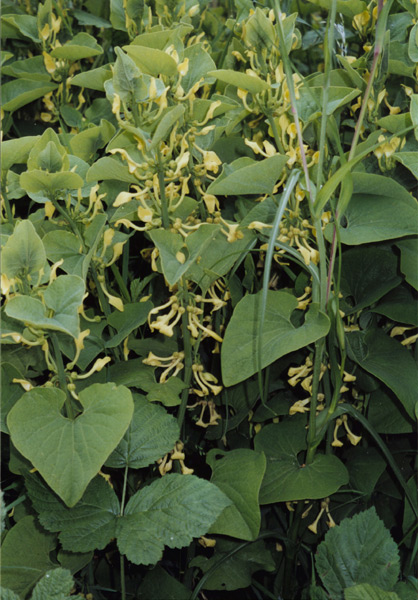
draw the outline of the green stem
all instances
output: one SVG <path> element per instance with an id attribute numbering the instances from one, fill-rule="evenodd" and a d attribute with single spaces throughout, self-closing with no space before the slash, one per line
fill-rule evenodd
<path id="1" fill-rule="evenodd" d="M 336 9 L 337 1 L 333 0 L 328 18 L 327 29 L 324 39 L 324 52 L 325 56 L 324 77 L 324 83 L 322 97 L 322 106 L 321 125 L 319 147 L 319 157 L 317 171 L 317 179 L 316 183 L 318 189 L 323 179 L 323 166 L 325 150 L 326 133 L 327 125 L 327 108 L 329 93 L 331 68 L 332 64 L 332 52 L 334 45 L 334 30 L 336 15 Z"/>
<path id="2" fill-rule="evenodd" d="M 119 287 L 119 289 L 122 295 L 124 300 L 126 303 L 130 303 L 131 301 L 130 295 L 122 276 L 120 273 L 119 269 L 115 263 L 114 262 L 111 266 L 111 268 L 112 272 Z"/>
<path id="3" fill-rule="evenodd" d="M 272 115 L 273 114 L 268 114 L 267 116 L 270 126 L 272 130 L 276 145 L 278 149 L 281 154 L 285 154 L 285 151 L 281 141 L 279 133 L 276 124 Z"/>
<path id="4" fill-rule="evenodd" d="M 168 207 L 167 199 L 165 193 L 165 189 L 164 170 L 159 150 L 157 148 L 158 166 L 158 177 L 160 192 L 161 210 L 162 220 L 162 224 L 165 229 L 168 229 L 170 224 L 169 218 Z"/>
<path id="5" fill-rule="evenodd" d="M 177 418 L 177 419 L 181 433 L 186 411 L 190 385 L 192 376 L 192 366 L 193 362 L 191 336 L 188 326 L 188 315 L 187 311 L 188 301 L 188 294 L 187 283 L 184 279 L 183 286 L 182 306 L 186 309 L 182 316 L 181 322 L 183 343 L 183 348 L 185 356 L 184 363 L 184 375 L 183 380 L 186 386 L 181 395 L 181 402 Z"/>
<path id="6" fill-rule="evenodd" d="M 68 391 L 67 384 L 66 376 L 61 352 L 59 345 L 58 338 L 54 332 L 51 336 L 51 340 L 53 345 L 55 362 L 58 370 L 58 376 L 60 387 L 65 393 L 66 397 L 65 401 L 65 405 L 68 419 L 74 420 L 74 414 L 71 402 L 71 399 Z"/>
<path id="7" fill-rule="evenodd" d="M 6 215 L 8 223 L 13 225 L 14 221 L 13 213 L 12 212 L 11 207 L 7 194 L 7 192 L 6 177 L 3 177 L 2 184 L 2 193 L 4 201 L 6 213 Z"/>
<path id="8" fill-rule="evenodd" d="M 295 570 L 295 566 L 297 555 L 298 547 L 297 543 L 300 523 L 304 508 L 304 504 L 301 500 L 297 505 L 294 515 L 293 521 L 290 527 L 289 538 L 286 548 L 286 553 L 284 577 L 283 590 L 283 597 L 287 600 L 291 600 L 294 596 Z"/>
<path id="9" fill-rule="evenodd" d="M 315 353 L 313 374 L 312 387 L 312 396 L 310 405 L 309 422 L 308 434 L 307 435 L 308 448 L 306 456 L 306 464 L 312 463 L 314 458 L 317 445 L 315 444 L 316 438 L 316 413 L 320 374 L 325 341 L 325 338 L 322 338 L 315 343 Z"/>

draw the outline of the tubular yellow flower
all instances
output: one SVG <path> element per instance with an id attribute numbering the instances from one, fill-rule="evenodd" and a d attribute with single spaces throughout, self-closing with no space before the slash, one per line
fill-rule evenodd
<path id="1" fill-rule="evenodd" d="M 315 534 L 317 534 L 317 529 L 319 521 L 325 511 L 325 508 L 321 508 L 321 509 L 317 517 L 313 523 L 308 526 L 308 529 L 314 533 Z"/>
<path id="2" fill-rule="evenodd" d="M 343 423 L 342 419 L 338 418 L 337 417 L 336 422 L 333 434 L 333 441 L 331 445 L 334 447 L 342 447 L 343 443 L 339 440 L 338 441 L 337 434 L 338 430 L 342 424 Z"/>
<path id="3" fill-rule="evenodd" d="M 30 391 L 34 386 L 28 381 L 24 379 L 13 378 L 11 382 L 20 384 L 25 391 Z"/>
<path id="4" fill-rule="evenodd" d="M 293 415 L 297 413 L 302 413 L 302 414 L 310 410 L 307 406 L 310 403 L 311 399 L 310 397 L 304 400 L 300 400 L 296 402 L 290 407 L 289 411 L 289 415 Z"/>
<path id="5" fill-rule="evenodd" d="M 112 307 L 113 306 L 118 310 L 122 312 L 124 311 L 123 301 L 119 298 L 110 294 L 106 288 L 105 281 L 105 279 L 103 275 L 99 275 L 98 278 L 99 283 L 103 292 L 106 296 L 108 300 Z"/>
<path id="6" fill-rule="evenodd" d="M 357 436 L 351 432 L 351 431 L 348 425 L 348 419 L 347 415 L 343 415 L 342 420 L 343 423 L 347 433 L 347 436 L 351 444 L 355 446 L 356 445 L 362 440 L 361 436 Z"/>
<path id="7" fill-rule="evenodd" d="M 82 375 L 73 372 L 72 374 L 72 378 L 77 379 L 86 379 L 91 376 L 94 372 L 100 372 L 104 367 L 107 364 L 111 361 L 111 357 L 103 357 L 105 358 L 101 358 L 97 359 L 91 369 L 86 373 Z"/>

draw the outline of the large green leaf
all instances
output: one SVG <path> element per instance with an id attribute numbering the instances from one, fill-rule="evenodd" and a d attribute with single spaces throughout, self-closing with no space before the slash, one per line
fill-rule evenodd
<path id="1" fill-rule="evenodd" d="M 45 249 L 47 258 L 54 263 L 63 259 L 64 261 L 60 267 L 66 273 L 75 275 L 84 278 L 83 267 L 83 263 L 85 256 L 82 252 L 80 241 L 75 234 L 64 230 L 54 230 L 47 233 L 42 239 Z"/>
<path id="2" fill-rule="evenodd" d="M 208 558 L 202 555 L 196 556 L 190 564 L 200 568 L 205 575 L 210 569 L 211 571 L 204 583 L 203 589 L 214 590 L 230 591 L 248 587 L 251 583 L 252 579 L 252 574 L 260 570 L 267 571 L 274 571 L 276 566 L 270 550 L 267 549 L 263 540 L 257 541 L 251 544 L 243 545 L 236 541 L 224 539 L 217 540 L 215 553 L 212 557 Z M 242 549 L 238 550 L 240 545 Z"/>
<path id="3" fill-rule="evenodd" d="M 418 237 L 407 238 L 396 243 L 396 245 L 399 249 L 401 253 L 401 263 L 400 268 L 405 277 L 406 281 L 418 291 Z"/>
<path id="4" fill-rule="evenodd" d="M 214 82 L 214 78 L 206 76 L 210 70 L 216 69 L 216 65 L 208 52 L 203 47 L 201 43 L 197 43 L 185 48 L 184 55 L 184 59 L 189 59 L 188 71 L 181 81 L 181 84 L 186 94 L 193 86 L 193 85 L 203 78 L 201 85 Z"/>
<path id="5" fill-rule="evenodd" d="M 79 73 L 72 77 L 71 81 L 71 85 L 77 85 L 75 86 L 85 87 L 89 89 L 93 89 L 99 91 L 105 91 L 104 85 L 105 81 L 112 78 L 112 72 L 109 64 L 101 66 L 95 69 L 90 69 L 84 72 Z"/>
<path id="6" fill-rule="evenodd" d="M 160 560 L 165 545 L 171 548 L 180 548 L 190 544 L 193 538 L 204 535 L 225 507 L 232 502 L 212 483 L 191 475 L 169 474 L 138 491 L 128 502 L 124 515 L 119 521 L 117 532 L 117 539 L 120 552 L 126 555 L 128 559 L 136 564 L 153 564 Z"/>
<path id="7" fill-rule="evenodd" d="M 37 169 L 26 171 L 20 175 L 20 185 L 26 192 L 33 193 L 46 192 L 52 196 L 56 191 L 82 188 L 84 186 L 84 182 L 80 175 L 71 171 L 64 171 L 52 173 Z"/>
<path id="8" fill-rule="evenodd" d="M 48 597 L 48 600 L 81 600 L 85 596 L 75 595 L 71 595 L 72 588 L 74 587 L 74 581 L 70 571 L 68 569 L 56 568 L 48 571 L 36 585 L 31 596 L 31 600 L 44 600 Z"/>
<path id="9" fill-rule="evenodd" d="M 102 54 L 103 50 L 100 45 L 98 45 L 94 37 L 84 32 L 80 32 L 70 39 L 67 43 L 62 46 L 58 46 L 51 51 L 51 56 L 60 59 L 66 59 L 74 61 Z"/>
<path id="10" fill-rule="evenodd" d="M 6 306 L 5 311 L 8 316 L 33 326 L 38 329 L 49 329 L 63 332 L 76 338 L 79 334 L 79 315 L 78 310 L 82 303 L 85 289 L 84 281 L 79 277 L 74 275 L 61 275 L 46 288 L 43 294 L 44 303 L 35 298 L 27 296 L 16 296 L 10 299 Z M 48 316 L 52 312 L 52 316 Z"/>
<path id="11" fill-rule="evenodd" d="M 79 393 L 79 401 L 83 408 L 83 413 L 73 420 L 64 417 L 61 412 L 65 399 L 65 393 L 55 388 L 35 388 L 28 392 L 20 399 L 9 413 L 7 421 L 13 443 L 17 448 L 39 471 L 46 481 L 68 506 L 74 506 L 81 498 L 89 482 L 97 473 L 112 451 L 118 444 L 129 425 L 133 414 L 133 403 L 130 391 L 122 386 L 118 388 L 113 384 L 94 384 Z"/>
<path id="12" fill-rule="evenodd" d="M 129 173 L 128 166 L 117 159 L 106 156 L 96 161 L 90 168 L 86 176 L 86 179 L 88 183 L 104 180 L 115 180 L 130 183 L 138 183 L 138 180 L 133 176 L 135 175 Z"/>
<path id="13" fill-rule="evenodd" d="M 392 434 L 413 433 L 415 424 L 414 420 L 408 416 L 403 407 L 399 405 L 398 398 L 387 389 L 387 393 L 379 388 L 371 393 L 368 405 L 367 419 L 378 433 L 383 434 Z"/>
<path id="14" fill-rule="evenodd" d="M 296 309 L 298 303 L 296 298 L 286 292 L 276 291 L 268 291 L 262 342 L 262 369 L 282 356 L 307 345 L 327 334 L 329 327 L 329 318 L 320 311 L 318 304 L 312 304 L 306 314 L 304 324 L 295 328 L 291 321 L 292 312 Z M 223 379 L 226 386 L 231 386 L 244 380 L 258 371 L 258 337 L 261 299 L 262 291 L 254 295 L 247 295 L 238 303 L 226 330 L 221 352 L 221 360 Z"/>
<path id="15" fill-rule="evenodd" d="M 334 493 L 349 480 L 348 471 L 340 460 L 333 455 L 327 455 L 317 454 L 313 462 L 307 465 L 303 464 L 298 457 L 299 453 L 306 448 L 306 434 L 303 423 L 298 419 L 276 424 L 270 424 L 263 428 L 260 433 L 256 435 L 254 442 L 254 449 L 265 452 L 267 459 L 267 468 L 261 488 L 259 502 L 265 504 L 276 502 L 323 498 Z"/>
<path id="16" fill-rule="evenodd" d="M 332 600 L 339 600 L 343 598 L 343 592 L 345 588 L 364 583 L 378 586 L 385 590 L 391 590 L 399 576 L 399 557 L 397 545 L 391 537 L 389 532 L 377 515 L 373 507 L 351 518 L 345 519 L 337 526 L 328 531 L 324 540 L 318 547 L 315 559 L 315 564 L 322 581 Z"/>
<path id="17" fill-rule="evenodd" d="M 350 483 L 352 488 L 363 492 L 371 495 L 378 480 L 386 468 L 386 462 L 375 448 L 371 447 L 368 448 L 357 446 L 350 449 L 346 456 L 347 460 L 346 464 L 350 475 Z"/>
<path id="18" fill-rule="evenodd" d="M 405 285 L 402 285 L 393 290 L 381 299 L 381 301 L 371 311 L 387 317 L 396 323 L 403 323 L 418 326 L 418 309 L 414 295 L 410 287 Z"/>
<path id="19" fill-rule="evenodd" d="M 418 179 L 418 151 L 412 151 L 410 152 L 403 152 L 395 153 L 393 156 L 394 159 L 402 164 L 408 169 L 409 169 L 414 176 Z"/>
<path id="20" fill-rule="evenodd" d="M 45 266 L 46 258 L 45 250 L 41 239 L 37 233 L 32 223 L 28 220 L 24 220 L 17 224 L 12 235 L 8 239 L 2 251 L 2 272 L 9 278 L 33 276 L 37 275 L 41 269 Z"/>
<path id="21" fill-rule="evenodd" d="M 259 492 L 266 466 L 266 460 L 264 455 L 249 449 L 235 449 L 217 456 L 220 452 L 216 449 L 208 452 L 207 461 L 212 469 L 211 482 L 221 489 L 234 504 L 225 508 L 214 524 L 210 528 L 210 533 L 226 535 L 240 539 L 251 541 L 255 540 L 259 533 L 261 518 L 260 509 L 258 500 Z"/>
<path id="22" fill-rule="evenodd" d="M 153 307 L 152 302 L 148 301 L 144 302 L 138 302 L 125 304 L 123 312 L 119 311 L 112 312 L 107 318 L 108 324 L 116 329 L 117 333 L 109 340 L 105 344 L 107 348 L 112 348 L 117 346 L 135 329 L 146 322 L 149 312 Z"/>
<path id="23" fill-rule="evenodd" d="M 361 0 L 337 0 L 336 5 L 336 10 L 340 13 L 352 19 L 355 15 L 363 12 L 366 8 L 366 3 Z M 314 4 L 330 11 L 334 0 L 310 0 L 308 1 Z"/>
<path id="24" fill-rule="evenodd" d="M 174 577 L 170 575 L 161 566 L 157 565 L 156 567 L 145 574 L 138 589 L 139 597 L 143 600 L 154 600 L 157 598 L 164 598 L 164 600 L 189 600 L 190 596 L 190 590 L 183 585 Z"/>
<path id="25" fill-rule="evenodd" d="M 411 353 L 395 339 L 388 336 L 381 330 L 373 329 L 366 332 L 353 332 L 347 335 L 350 352 L 350 357 L 354 360 L 364 369 L 385 383 L 396 395 L 409 415 L 414 418 L 415 414 L 417 375 L 417 367 Z"/>
<path id="26" fill-rule="evenodd" d="M 5 111 L 10 111 L 12 112 L 25 105 L 37 99 L 54 90 L 58 87 L 58 84 L 50 82 L 33 80 L 31 79 L 19 78 L 3 84 L 2 89 L 2 106 Z"/>
<path id="27" fill-rule="evenodd" d="M 29 154 L 35 142 L 39 140 L 41 136 L 24 136 L 16 139 L 8 140 L 2 142 L 2 162 L 1 166 L 2 170 L 8 170 L 15 164 L 22 164 L 26 163 Z"/>
<path id="28" fill-rule="evenodd" d="M 73 552 L 85 552 L 102 549 L 115 537 L 117 520 L 120 513 L 120 506 L 117 496 L 109 484 L 100 476 L 95 477 L 88 485 L 81 499 L 72 508 L 68 508 L 57 495 L 48 488 L 38 474 L 30 474 L 25 477 L 27 491 L 34 507 L 38 514 L 40 522 L 48 531 L 59 533 L 59 540 L 65 550 Z"/>
<path id="29" fill-rule="evenodd" d="M 198 260 L 199 256 L 203 256 L 206 249 L 211 243 L 219 230 L 219 225 L 203 224 L 198 230 L 192 233 L 184 240 L 181 235 L 170 230 L 156 229 L 149 232 L 150 237 L 158 249 L 161 258 L 163 274 L 170 286 L 175 285 L 193 263 Z"/>
<path id="30" fill-rule="evenodd" d="M 237 87 L 255 94 L 263 91 L 269 88 L 269 84 L 257 76 L 253 76 L 230 69 L 221 69 L 217 70 L 214 70 L 207 73 L 210 77 L 214 77 L 220 81 Z"/>
<path id="31" fill-rule="evenodd" d="M 176 419 L 163 408 L 157 405 L 151 404 L 149 400 L 135 393 L 134 398 L 135 403 L 134 414 L 130 426 L 119 444 L 106 461 L 106 466 L 117 468 L 127 467 L 138 469 L 149 465 L 174 448 L 175 443 L 179 438 L 180 433 Z"/>
<path id="32" fill-rule="evenodd" d="M 44 57 L 40 55 L 22 60 L 17 60 L 3 67 L 3 74 L 13 77 L 19 78 L 21 77 L 41 81 L 50 81 L 50 76 L 45 67 Z"/>
<path id="33" fill-rule="evenodd" d="M 362 246 L 350 249 L 343 254 L 341 280 L 341 290 L 344 295 L 345 304 L 342 308 L 346 314 L 354 313 L 378 300 L 400 283 L 401 279 L 397 273 L 398 259 L 389 246 Z"/>
<path id="34" fill-rule="evenodd" d="M 277 154 L 268 158 L 258 161 L 245 157 L 240 158 L 234 161 L 229 165 L 225 165 L 221 174 L 215 181 L 211 183 L 207 190 L 208 194 L 223 195 L 235 195 L 271 194 L 276 183 L 280 179 L 283 170 L 288 160 L 287 156 Z"/>
<path id="35" fill-rule="evenodd" d="M 14 365 L 7 362 L 1 362 L 1 375 L 0 379 L 1 383 L 1 394 L 2 402 L 0 420 L 0 430 L 4 433 L 9 433 L 9 432 L 6 422 L 7 415 L 9 411 L 23 394 L 24 392 L 21 386 L 17 383 L 12 381 L 15 379 L 24 379 L 23 375 Z"/>
<path id="36" fill-rule="evenodd" d="M 90 127 L 72 137 L 70 141 L 70 146 L 72 153 L 85 161 L 91 160 L 94 156 L 97 150 L 104 147 L 111 139 L 115 132 L 114 126 L 108 121 L 101 118 L 100 125 Z"/>
<path id="37" fill-rule="evenodd" d="M 42 532 L 33 516 L 26 516 L 21 519 L 8 532 L 1 548 L 2 553 L 1 582 L 4 587 L 9 588 L 23 598 L 33 586 L 47 571 L 55 566 L 50 557 L 50 552 L 56 547 L 55 535 Z"/>
<path id="38" fill-rule="evenodd" d="M 300 119 L 305 122 L 314 116 L 322 113 L 322 103 L 323 87 L 319 86 L 310 86 L 308 87 L 301 87 L 299 91 L 299 97 L 297 101 L 298 114 Z M 358 89 L 353 89 L 352 87 L 334 86 L 328 87 L 328 100 L 326 108 L 326 114 L 330 115 L 336 110 L 350 102 L 362 92 Z"/>
<path id="39" fill-rule="evenodd" d="M 123 46 L 123 49 L 134 62 L 140 70 L 144 73 L 157 77 L 161 74 L 170 77 L 174 77 L 177 73 L 177 62 L 167 53 L 158 49 L 135 45 L 130 45 L 128 46 Z"/>
<path id="40" fill-rule="evenodd" d="M 344 600 L 400 600 L 400 598 L 395 592 L 391 592 L 383 590 L 379 587 L 365 583 L 345 589 L 344 592 Z"/>
<path id="41" fill-rule="evenodd" d="M 347 222 L 345 226 L 340 226 L 340 239 L 343 244 L 356 245 L 401 237 L 417 233 L 418 209 L 418 203 L 402 186 L 393 179 L 379 175 L 364 173 L 356 173 L 353 179 L 353 194 L 345 213 L 345 217 Z M 328 240 L 332 240 L 334 226 L 330 224 L 325 227 L 325 236 Z"/>

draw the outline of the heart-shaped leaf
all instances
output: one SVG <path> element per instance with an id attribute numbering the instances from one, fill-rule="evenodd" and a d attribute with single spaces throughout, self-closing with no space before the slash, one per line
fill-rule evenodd
<path id="1" fill-rule="evenodd" d="M 320 311 L 318 304 L 312 304 L 306 315 L 304 324 L 296 329 L 291 321 L 291 314 L 297 307 L 298 302 L 295 297 L 285 292 L 268 291 L 262 343 L 262 369 L 279 358 L 317 340 L 328 333 L 329 325 L 329 318 Z M 229 386 L 241 382 L 258 371 L 258 336 L 261 305 L 261 291 L 257 294 L 245 296 L 237 305 L 226 330 L 222 349 L 221 360 L 224 385 Z"/>
<path id="2" fill-rule="evenodd" d="M 123 436 L 132 418 L 134 408 L 131 393 L 127 388 L 110 384 L 94 384 L 80 392 L 79 400 L 85 411 L 73 420 L 65 418 L 61 412 L 65 399 L 64 391 L 54 388 L 36 388 L 28 392 L 20 399 L 9 413 L 7 421 L 13 443 L 23 456 L 29 459 L 50 486 L 69 507 L 74 506 L 81 498 L 89 482 L 97 473 Z"/>
<path id="3" fill-rule="evenodd" d="M 267 457 L 267 468 L 260 491 L 259 503 L 264 504 L 276 502 L 323 498 L 330 495 L 338 490 L 340 486 L 346 484 L 349 479 L 348 471 L 340 460 L 333 455 L 323 455 L 317 454 L 313 462 L 308 465 L 301 464 L 298 458 L 298 453 L 306 448 L 305 432 L 299 419 L 268 425 L 256 436 L 254 446 L 257 451 L 264 451 Z"/>

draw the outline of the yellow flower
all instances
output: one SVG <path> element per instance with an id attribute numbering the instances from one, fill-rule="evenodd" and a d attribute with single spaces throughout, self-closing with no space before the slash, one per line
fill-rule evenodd
<path id="1" fill-rule="evenodd" d="M 82 375 L 80 375 L 77 373 L 72 372 L 72 378 L 81 379 L 85 379 L 89 377 L 95 372 L 100 372 L 104 367 L 107 364 L 111 361 L 111 357 L 103 357 L 105 358 L 101 358 L 97 359 L 91 369 L 86 373 Z"/>

